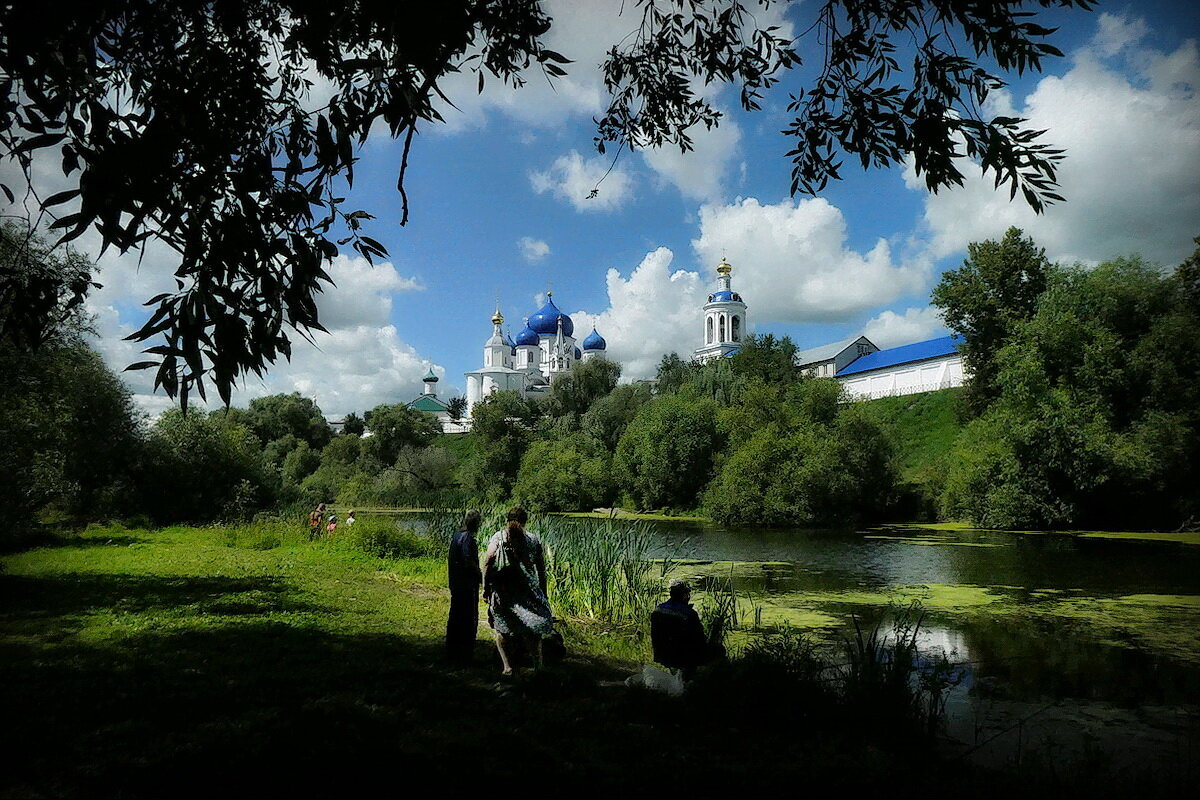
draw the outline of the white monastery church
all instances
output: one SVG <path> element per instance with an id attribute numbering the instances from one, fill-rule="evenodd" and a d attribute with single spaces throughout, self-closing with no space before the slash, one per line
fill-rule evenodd
<path id="1" fill-rule="evenodd" d="M 865 399 L 912 394 L 961 386 L 964 380 L 962 357 L 958 350 L 956 337 L 948 336 L 882 350 L 865 336 L 859 336 L 797 353 L 795 363 L 798 368 L 816 377 L 833 377 L 840 381 L 851 397 Z M 704 308 L 704 344 L 693 352 L 694 359 L 701 362 L 737 354 L 746 329 L 747 305 L 731 285 L 732 267 L 723 259 L 717 268 L 719 289 L 709 296 Z"/>
<path id="2" fill-rule="evenodd" d="M 492 392 L 510 390 L 519 392 L 524 397 L 536 397 L 548 392 L 551 385 L 563 376 L 569 374 L 577 364 L 587 361 L 606 358 L 607 343 L 594 328 L 577 346 L 572 319 L 555 306 L 552 292 L 547 292 L 547 303 L 525 321 L 525 328 L 513 339 L 501 330 L 505 319 L 498 308 L 492 318 L 493 333 L 484 346 L 484 367 L 466 373 L 468 417 L 476 404 Z"/>
<path id="3" fill-rule="evenodd" d="M 463 421 L 452 420 L 446 403 L 437 396 L 437 378 L 431 371 L 424 377 L 425 392 L 407 405 L 437 415 L 446 432 L 469 431 L 472 410 L 483 398 L 496 391 L 517 391 L 524 397 L 543 396 L 558 379 L 570 373 L 578 363 L 607 358 L 607 344 L 595 328 L 577 345 L 572 319 L 556 307 L 551 291 L 544 306 L 525 320 L 525 327 L 514 339 L 503 330 L 504 318 L 498 307 L 491 319 L 494 331 L 484 345 L 483 367 L 467 373 L 467 408 Z M 912 394 L 963 385 L 963 365 L 955 337 L 948 336 L 883 350 L 862 335 L 797 353 L 795 367 L 817 377 L 832 377 L 842 383 L 851 397 L 867 399 Z M 692 353 L 695 361 L 704 362 L 737 354 L 747 332 L 747 305 L 740 294 L 732 289 L 732 266 L 723 258 L 717 269 L 717 290 L 709 295 L 703 309 L 703 344 Z"/>

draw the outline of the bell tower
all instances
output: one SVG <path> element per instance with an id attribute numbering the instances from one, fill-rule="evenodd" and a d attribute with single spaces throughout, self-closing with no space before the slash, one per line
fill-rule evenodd
<path id="1" fill-rule="evenodd" d="M 703 345 L 694 351 L 694 359 L 702 362 L 729 355 L 739 349 L 747 328 L 747 307 L 740 294 L 732 290 L 731 283 L 732 267 L 724 257 L 716 268 L 717 276 L 717 291 L 709 295 L 704 311 Z"/>

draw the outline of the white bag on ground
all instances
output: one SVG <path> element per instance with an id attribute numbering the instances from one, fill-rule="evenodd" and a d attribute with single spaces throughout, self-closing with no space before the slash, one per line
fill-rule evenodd
<path id="1" fill-rule="evenodd" d="M 684 691 L 684 684 L 681 676 L 652 665 L 644 665 L 641 672 L 633 675 L 626 679 L 626 686 L 642 686 L 653 691 L 661 692 L 673 697 L 679 697 Z"/>

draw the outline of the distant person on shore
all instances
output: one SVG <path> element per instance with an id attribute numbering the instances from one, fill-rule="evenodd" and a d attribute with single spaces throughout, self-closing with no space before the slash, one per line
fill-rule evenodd
<path id="1" fill-rule="evenodd" d="M 482 579 L 476 535 L 481 521 L 480 511 L 469 509 L 464 518 L 462 528 L 452 536 L 448 556 L 448 581 L 451 598 L 450 609 L 446 629 L 446 657 L 453 662 L 463 663 L 471 660 L 478 629 L 479 615 L 479 596 Z"/>
<path id="2" fill-rule="evenodd" d="M 523 642 L 534 661 L 535 670 L 543 666 L 542 638 L 553 634 L 553 618 L 547 597 L 545 564 L 542 544 L 537 536 L 525 530 L 527 514 L 523 508 L 515 507 L 508 512 L 506 527 L 492 535 L 485 557 L 483 581 L 483 596 L 488 605 L 489 624 L 493 629 L 505 676 L 513 674 L 512 660 L 514 643 L 518 640 Z"/>
<path id="3" fill-rule="evenodd" d="M 699 666 L 723 654 L 721 645 L 710 645 L 698 614 L 690 602 L 691 592 L 689 584 L 682 580 L 674 580 L 670 586 L 668 600 L 657 607 L 651 615 L 651 638 L 655 661 L 666 667 L 679 670 L 684 681 L 691 680 Z"/>
<path id="4" fill-rule="evenodd" d="M 349 512 L 345 521 L 345 525 L 349 526 L 353 526 L 356 521 L 355 510 L 351 509 Z"/>

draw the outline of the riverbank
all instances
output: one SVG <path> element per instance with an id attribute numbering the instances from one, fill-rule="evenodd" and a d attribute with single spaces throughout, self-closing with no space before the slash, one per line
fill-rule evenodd
<path id="1" fill-rule="evenodd" d="M 154 531 L 99 525 L 34 550 L 5 557 L 0 578 L 2 649 L 7 675 L 0 692 L 8 718 L 2 796 L 305 795 L 378 791 L 422 779 L 459 791 L 526 785 L 536 775 L 539 786 L 629 792 L 819 784 L 917 794 L 930 788 L 914 764 L 937 763 L 936 755 L 876 731 L 814 730 L 789 715 L 786 738 L 775 725 L 750 729 L 730 698 L 696 705 L 609 685 L 630 673 L 636 663 L 596 644 L 614 638 L 572 622 L 565 631 L 572 655 L 563 665 L 531 679 L 497 686 L 498 673 L 484 630 L 479 634 L 477 666 L 452 671 L 441 662 L 441 637 L 448 605 L 441 558 L 380 559 L 329 540 L 310 542 L 292 526 L 260 526 L 169 529 Z M 954 768 L 953 781 L 971 784 L 973 773 Z"/>

